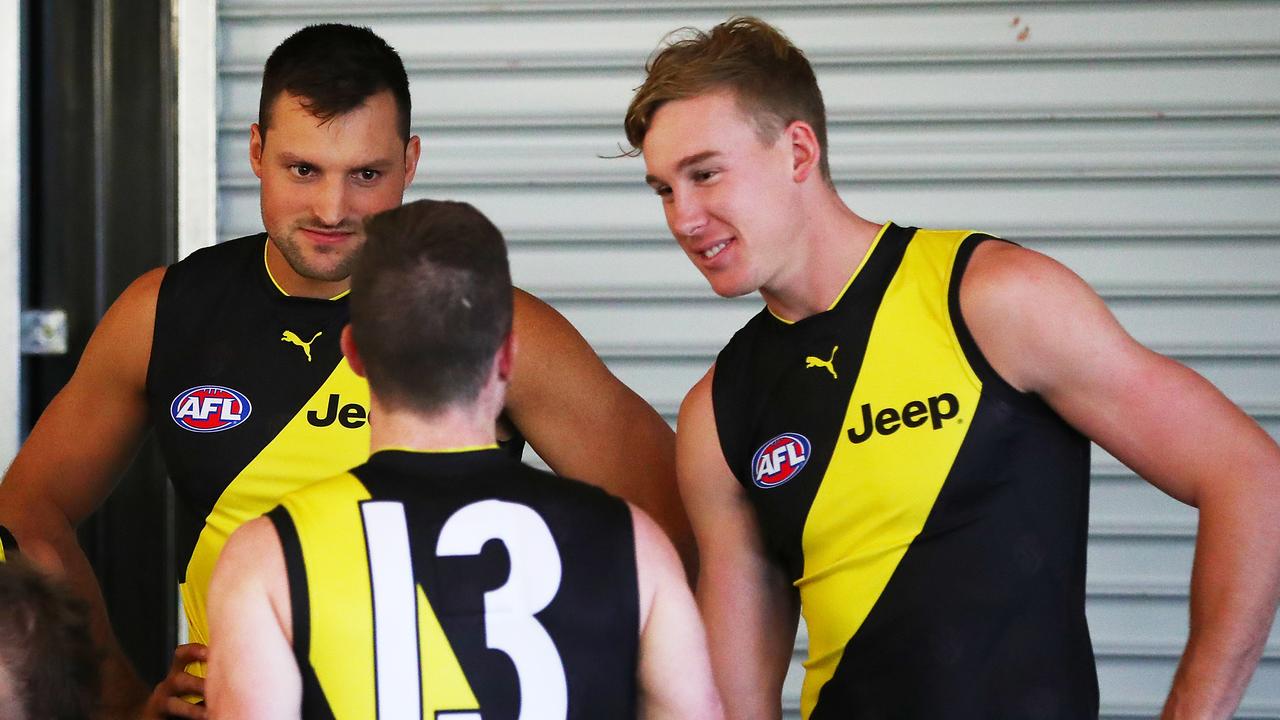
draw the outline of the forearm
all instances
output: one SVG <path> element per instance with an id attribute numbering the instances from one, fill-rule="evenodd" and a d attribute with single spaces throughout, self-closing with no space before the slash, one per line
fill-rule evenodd
<path id="1" fill-rule="evenodd" d="M 674 546 L 689 577 L 696 577 L 697 565 L 697 551 L 691 526 L 680 496 L 676 480 L 675 455 L 675 436 L 662 417 L 638 396 L 633 395 L 631 403 L 634 421 L 626 439 L 619 445 L 626 450 L 616 460 L 625 488 L 624 495 L 645 511 L 657 522 Z"/>
<path id="2" fill-rule="evenodd" d="M 1263 651 L 1280 595 L 1280 529 L 1274 519 L 1280 515 L 1280 479 L 1274 470 L 1257 481 L 1237 483 L 1200 498 L 1200 519 L 1192 581 L 1190 637 L 1164 710 L 1163 718 L 1229 718 L 1238 706 Z"/>
<path id="3" fill-rule="evenodd" d="M 751 573 L 752 578 L 728 568 L 721 573 L 714 562 L 710 566 L 704 565 L 698 584 L 697 597 L 706 625 L 714 677 L 724 705 L 725 717 L 734 720 L 780 718 L 782 688 L 793 652 L 798 610 L 791 588 L 769 571 Z"/>

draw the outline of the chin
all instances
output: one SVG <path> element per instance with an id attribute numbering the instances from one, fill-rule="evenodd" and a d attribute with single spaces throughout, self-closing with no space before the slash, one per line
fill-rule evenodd
<path id="1" fill-rule="evenodd" d="M 724 298 L 734 298 L 744 296 L 755 292 L 758 288 L 747 283 L 735 283 L 723 281 L 718 281 L 708 277 L 707 279 L 713 292 L 717 295 Z"/>

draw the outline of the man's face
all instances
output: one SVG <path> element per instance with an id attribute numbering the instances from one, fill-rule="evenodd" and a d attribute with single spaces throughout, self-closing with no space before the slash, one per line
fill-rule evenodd
<path id="1" fill-rule="evenodd" d="M 788 247 L 797 223 L 797 185 L 793 180 L 793 158 L 789 142 L 762 143 L 755 124 L 739 109 L 732 91 L 719 91 L 666 103 L 654 113 L 642 147 L 647 169 L 647 181 L 661 197 L 668 227 L 677 241 L 717 294 L 726 297 L 743 295 L 769 285 L 786 265 Z"/>
<path id="2" fill-rule="evenodd" d="M 363 242 L 360 223 L 365 216 L 398 206 L 416 169 L 419 148 L 417 136 L 406 145 L 397 133 L 397 106 L 389 90 L 370 96 L 362 106 L 324 122 L 309 113 L 296 96 L 283 92 L 272 104 L 269 129 L 264 134 L 255 123 L 251 131 L 251 164 L 261 183 L 261 208 L 264 225 L 274 245 L 303 285 L 308 281 L 335 282 L 348 279 L 354 259 Z"/>

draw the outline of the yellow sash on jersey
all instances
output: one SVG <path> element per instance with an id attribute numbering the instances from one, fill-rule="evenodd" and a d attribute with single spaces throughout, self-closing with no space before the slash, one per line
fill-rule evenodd
<path id="1" fill-rule="evenodd" d="M 947 297 L 955 254 L 968 232 L 920 230 L 907 247 L 902 263 L 887 289 L 873 325 L 865 355 L 830 464 L 807 517 L 802 539 L 805 564 L 803 576 L 796 582 L 809 631 L 809 651 L 801 697 L 802 717 L 809 717 L 822 687 L 833 675 L 846 646 L 866 618 L 928 516 L 970 426 L 982 385 L 966 360 L 951 323 Z M 885 434 L 875 432 L 856 444 L 847 437 L 848 429 L 866 430 L 864 405 L 869 405 L 873 417 L 886 410 Z M 931 397 L 938 416 L 951 413 L 950 399 L 937 400 L 944 393 L 956 398 L 954 415 L 934 427 L 934 419 L 921 416 L 921 407 L 929 409 Z M 901 419 L 908 414 L 915 426 L 910 428 Z"/>
<path id="2" fill-rule="evenodd" d="M 336 719 L 377 717 L 373 607 L 365 532 L 359 502 L 371 498 L 365 487 L 351 474 L 315 484 L 285 498 L 282 504 L 291 515 L 298 534 L 306 570 L 311 630 L 309 660 Z M 422 718 L 435 718 L 437 712 L 478 710 L 478 703 L 434 611 L 420 585 L 416 586 L 417 600 L 420 674 L 422 693 Z"/>
<path id="3" fill-rule="evenodd" d="M 344 358 L 326 380 L 280 432 L 240 473 L 226 488 L 215 504 L 198 539 L 187 567 L 185 583 L 180 586 L 191 642 L 208 643 L 206 604 L 209 583 L 217 558 L 231 533 L 242 524 L 273 509 L 286 494 L 319 480 L 343 472 L 364 462 L 369 454 L 369 427 L 349 428 L 336 423 L 323 427 L 313 426 L 306 417 L 310 410 L 324 415 L 330 394 L 337 394 L 343 401 L 369 407 L 368 384 L 352 371 Z M 206 674 L 203 662 L 189 665 L 187 671 L 202 677 Z"/>

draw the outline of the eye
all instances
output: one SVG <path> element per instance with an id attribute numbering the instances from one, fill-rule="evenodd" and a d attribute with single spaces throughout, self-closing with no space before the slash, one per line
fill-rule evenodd
<path id="1" fill-rule="evenodd" d="M 364 169 L 357 172 L 356 176 L 360 181 L 367 182 L 373 182 L 381 176 L 381 172 L 373 169 Z"/>
<path id="2" fill-rule="evenodd" d="M 712 179 L 718 175 L 718 170 L 695 170 L 692 174 L 695 181 L 700 182 L 705 182 Z"/>
<path id="3" fill-rule="evenodd" d="M 311 177 L 314 173 L 314 168 L 310 165 L 298 163 L 300 164 L 293 164 L 289 166 L 289 170 L 297 177 Z"/>

